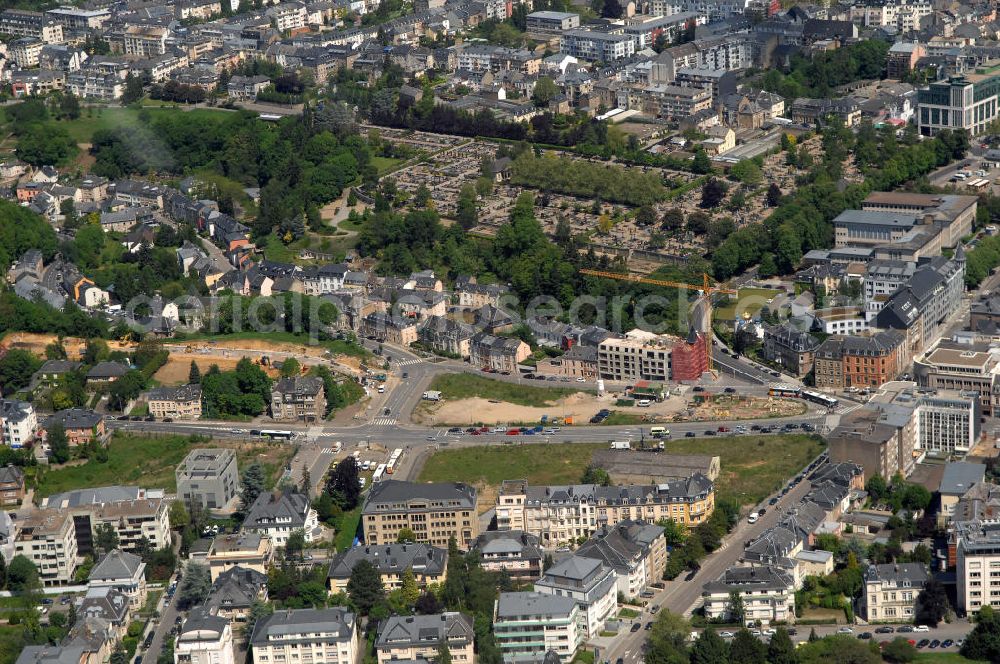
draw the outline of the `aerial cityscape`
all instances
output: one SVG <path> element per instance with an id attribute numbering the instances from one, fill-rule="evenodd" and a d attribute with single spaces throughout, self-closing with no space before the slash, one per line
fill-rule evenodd
<path id="1" fill-rule="evenodd" d="M 884 0 L 821 3 L 775 0 L 3 0 L 0 16 L 0 664 L 1000 664 L 1000 18 L 995 2 Z"/>

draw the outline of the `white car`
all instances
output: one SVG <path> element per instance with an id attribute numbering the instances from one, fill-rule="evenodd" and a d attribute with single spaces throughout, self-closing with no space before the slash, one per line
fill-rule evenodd
<path id="1" fill-rule="evenodd" d="M 918 633 L 926 633 L 930 631 L 928 626 L 924 625 L 917 625 L 913 627 L 913 632 Z"/>
<path id="2" fill-rule="evenodd" d="M 582 383 L 587 381 L 582 377 L 577 377 L 575 382 L 579 382 Z"/>
<path id="3" fill-rule="evenodd" d="M 755 512 L 753 512 L 749 514 L 747 519 L 748 523 L 753 524 L 758 520 L 758 514 Z"/>
<path id="4" fill-rule="evenodd" d="M 734 638 L 734 633 L 730 631 L 723 631 L 718 634 L 722 638 Z"/>
<path id="5" fill-rule="evenodd" d="M 358 481 L 360 488 L 364 488 L 366 485 L 366 478 L 364 477 L 360 477 L 359 476 Z"/>
<path id="6" fill-rule="evenodd" d="M 768 637 L 772 637 L 776 634 L 776 630 L 772 629 L 764 629 L 762 632 L 763 635 Z"/>
<path id="7" fill-rule="evenodd" d="M 838 628 L 837 633 L 842 634 L 852 634 L 854 630 L 850 627 L 845 626 L 843 627 Z"/>

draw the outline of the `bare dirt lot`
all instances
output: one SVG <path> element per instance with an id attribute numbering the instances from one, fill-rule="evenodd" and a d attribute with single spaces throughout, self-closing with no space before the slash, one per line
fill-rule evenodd
<path id="1" fill-rule="evenodd" d="M 212 365 L 217 365 L 221 371 L 232 371 L 242 357 L 235 353 L 228 357 L 219 355 L 208 355 L 180 353 L 171 353 L 167 363 L 156 372 L 153 377 L 159 384 L 166 386 L 175 386 L 188 383 L 191 362 L 194 361 L 202 374 L 206 373 Z M 264 370 L 270 377 L 274 378 L 278 376 L 279 372 L 271 367 L 264 366 Z"/>
<path id="2" fill-rule="evenodd" d="M 26 350 L 40 356 L 44 356 L 46 346 L 58 340 L 57 335 L 22 332 L 12 332 L 4 336 L 0 342 L 3 347 Z M 70 359 L 81 359 L 85 346 L 85 340 L 73 337 L 63 337 L 63 345 Z M 108 345 L 111 350 L 131 351 L 134 345 L 129 343 L 116 341 L 107 341 Z"/>
<path id="3" fill-rule="evenodd" d="M 526 406 L 481 398 L 472 398 L 443 401 L 435 403 L 425 402 L 414 413 L 415 420 L 427 425 L 460 424 L 504 424 L 537 423 L 547 414 L 548 418 L 572 418 L 575 423 L 585 423 L 602 407 L 639 417 L 666 418 L 680 412 L 686 404 L 682 398 L 673 397 L 645 408 L 615 406 L 612 398 L 598 398 L 590 394 L 578 393 L 560 399 L 550 406 L 538 407 Z M 475 421 L 469 420 L 473 412 Z"/>

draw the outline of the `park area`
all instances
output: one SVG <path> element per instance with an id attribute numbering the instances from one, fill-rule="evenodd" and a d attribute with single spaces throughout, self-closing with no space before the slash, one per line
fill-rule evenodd
<path id="1" fill-rule="evenodd" d="M 578 483 L 589 464 L 593 452 L 607 448 L 607 443 L 560 443 L 556 444 L 496 445 L 437 451 L 427 459 L 419 476 L 421 482 L 463 481 L 475 485 L 480 491 L 480 509 L 484 511 L 493 505 L 498 485 L 507 479 L 525 479 L 531 484 L 567 484 Z M 817 456 L 826 446 L 819 437 L 805 435 L 763 435 L 759 436 L 725 436 L 667 441 L 666 448 L 667 453 L 720 456 L 721 472 L 716 482 L 718 498 L 734 498 L 744 505 L 753 505 L 776 490 Z"/>
<path id="2" fill-rule="evenodd" d="M 108 459 L 105 463 L 93 458 L 82 463 L 72 462 L 61 467 L 46 470 L 38 467 L 37 499 L 70 490 L 115 485 L 127 485 L 165 489 L 167 493 L 174 493 L 176 489 L 175 471 L 177 466 L 192 449 L 210 447 L 236 449 L 238 466 L 242 468 L 256 461 L 264 466 L 268 487 L 273 487 L 294 453 L 294 447 L 273 443 L 219 441 L 197 436 L 144 436 L 116 433 L 110 440 L 108 447 Z"/>

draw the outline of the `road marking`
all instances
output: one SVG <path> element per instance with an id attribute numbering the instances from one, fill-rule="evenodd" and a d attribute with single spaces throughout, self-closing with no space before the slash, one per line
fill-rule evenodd
<path id="1" fill-rule="evenodd" d="M 333 454 L 335 453 L 333 448 L 331 447 L 326 447 L 321 450 L 321 454 Z"/>
<path id="2" fill-rule="evenodd" d="M 411 359 L 399 361 L 394 362 L 400 367 L 409 366 L 421 363 L 423 360 L 419 358 Z"/>
<path id="3" fill-rule="evenodd" d="M 381 417 L 375 418 L 372 422 L 372 426 L 390 426 L 396 424 L 396 418 L 388 417 Z"/>

